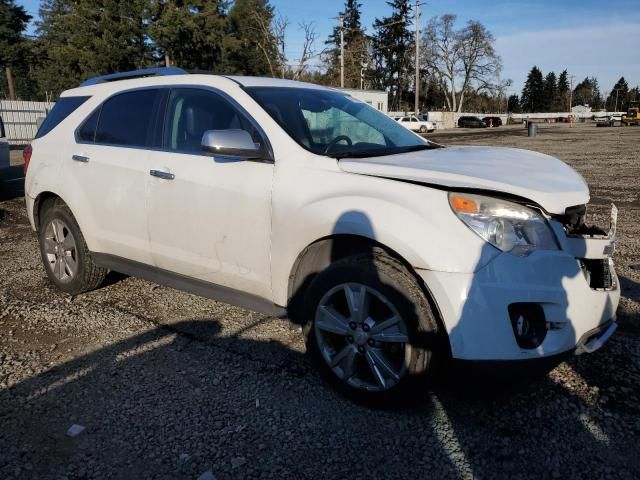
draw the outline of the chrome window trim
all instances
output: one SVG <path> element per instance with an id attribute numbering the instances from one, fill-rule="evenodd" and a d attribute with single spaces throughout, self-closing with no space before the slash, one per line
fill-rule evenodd
<path id="1" fill-rule="evenodd" d="M 164 89 L 174 90 L 175 89 L 192 89 L 208 91 L 219 95 L 231 104 L 256 130 L 264 143 L 267 158 L 260 160 L 249 160 L 261 163 L 275 163 L 275 159 L 272 146 L 266 133 L 250 113 L 231 96 L 218 88 L 200 84 L 172 84 L 170 85 L 158 85 L 130 88 L 117 91 L 106 97 L 95 107 L 90 111 L 74 131 L 74 136 L 76 144 L 81 145 L 91 145 L 139 150 L 154 151 L 180 154 L 185 155 L 211 157 L 210 154 L 176 150 L 163 147 L 145 147 L 83 141 L 79 139 L 79 131 L 89 118 L 109 100 L 120 94 L 153 89 L 159 90 Z"/>

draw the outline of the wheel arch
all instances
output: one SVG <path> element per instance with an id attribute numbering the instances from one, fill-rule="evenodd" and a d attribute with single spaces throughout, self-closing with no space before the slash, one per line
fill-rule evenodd
<path id="1" fill-rule="evenodd" d="M 33 207 L 33 212 L 34 224 L 37 231 L 39 231 L 41 218 L 43 212 L 43 208 L 47 205 L 56 201 L 59 200 L 66 204 L 60 195 L 50 191 L 41 191 L 36 197 Z"/>
<path id="2" fill-rule="evenodd" d="M 302 321 L 298 316 L 305 291 L 318 273 L 328 267 L 332 262 L 351 255 L 371 251 L 375 248 L 382 250 L 405 267 L 415 280 L 421 289 L 431 308 L 441 330 L 446 336 L 446 330 L 440 310 L 431 291 L 409 262 L 395 250 L 380 242 L 365 236 L 354 234 L 334 234 L 316 240 L 303 249 L 296 259 L 291 270 L 288 282 L 288 302 L 287 309 L 292 320 L 297 324 Z M 449 342 L 447 337 L 446 345 L 450 348 Z"/>

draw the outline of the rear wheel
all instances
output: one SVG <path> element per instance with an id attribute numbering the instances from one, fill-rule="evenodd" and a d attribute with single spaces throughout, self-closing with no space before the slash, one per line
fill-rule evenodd
<path id="1" fill-rule="evenodd" d="M 103 281 L 107 273 L 107 270 L 94 264 L 84 238 L 76 221 L 68 207 L 62 202 L 58 200 L 49 205 L 41 216 L 42 220 L 39 232 L 39 240 L 42 260 L 49 280 L 59 289 L 70 294 L 77 294 L 97 288 Z"/>
<path id="2" fill-rule="evenodd" d="M 419 132 L 422 133 L 426 133 L 428 129 L 427 128 L 427 127 L 423 125 L 423 126 L 420 127 Z"/>
<path id="3" fill-rule="evenodd" d="M 306 293 L 304 305 L 305 333 L 308 349 L 326 379 L 341 392 L 354 400 L 377 404 L 414 399 L 410 390 L 424 387 L 430 374 L 434 373 L 438 362 L 443 356 L 442 341 L 437 322 L 429 304 L 416 280 L 401 263 L 381 251 L 354 255 L 337 261 L 316 277 Z"/>

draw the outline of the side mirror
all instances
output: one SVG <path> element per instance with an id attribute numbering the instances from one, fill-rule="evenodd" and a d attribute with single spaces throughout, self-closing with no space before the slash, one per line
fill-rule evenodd
<path id="1" fill-rule="evenodd" d="M 209 130 L 204 132 L 201 143 L 202 149 L 215 155 L 253 159 L 264 156 L 264 152 L 260 144 L 254 143 L 251 136 L 247 131 L 239 129 L 229 129 L 225 130 Z"/>

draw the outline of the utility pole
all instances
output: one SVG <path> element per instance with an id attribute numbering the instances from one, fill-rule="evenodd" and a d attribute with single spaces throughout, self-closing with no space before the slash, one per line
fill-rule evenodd
<path id="1" fill-rule="evenodd" d="M 420 71 L 419 67 L 420 65 L 419 47 L 420 43 L 420 15 L 419 8 L 422 4 L 417 0 L 416 0 L 415 7 L 415 26 L 416 30 L 415 45 L 416 49 L 415 66 L 415 107 L 414 105 L 415 114 L 418 115 L 419 113 L 419 105 Z"/>
<path id="2" fill-rule="evenodd" d="M 572 74 L 570 77 L 570 94 L 569 109 L 569 113 L 571 113 L 572 103 L 572 99 L 573 89 L 572 84 L 573 86 L 573 79 L 575 78 Z"/>
<path id="3" fill-rule="evenodd" d="M 344 15 L 339 15 L 340 23 L 340 58 L 341 80 L 341 88 L 344 88 Z"/>
<path id="4" fill-rule="evenodd" d="M 616 91 L 616 98 L 614 112 L 617 112 L 618 102 L 618 93 L 620 89 L 619 88 L 615 89 Z"/>

